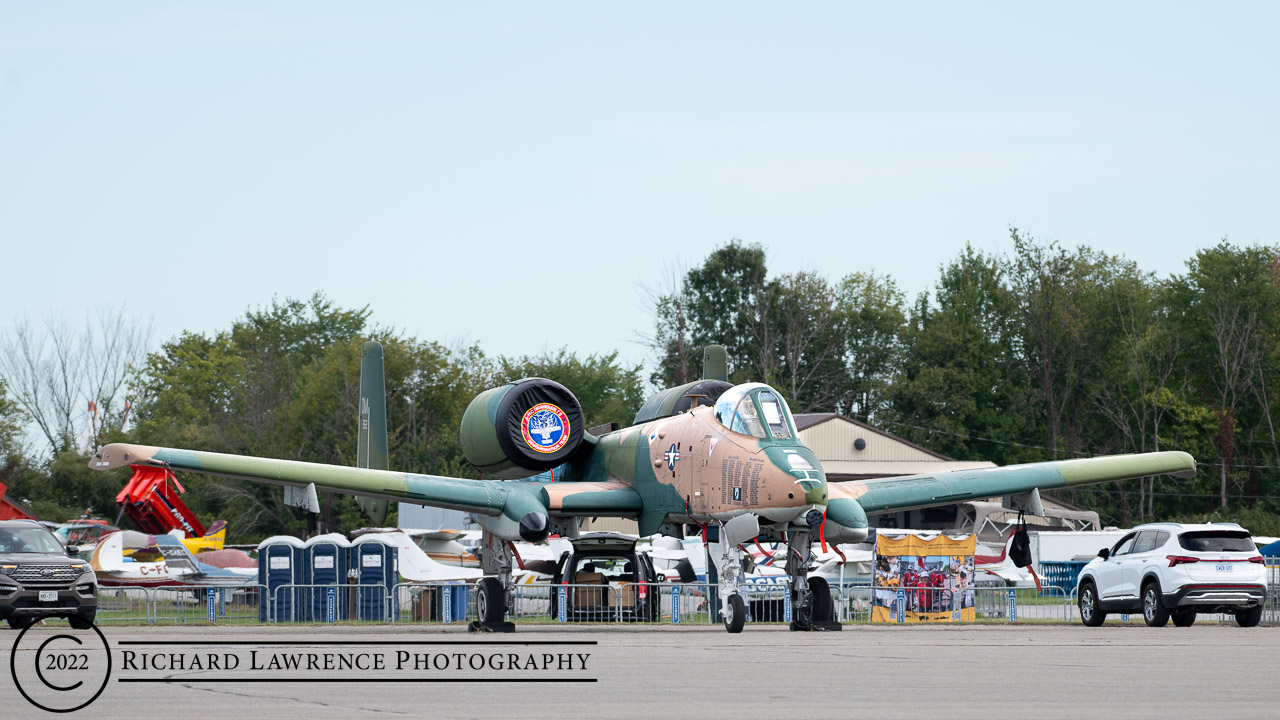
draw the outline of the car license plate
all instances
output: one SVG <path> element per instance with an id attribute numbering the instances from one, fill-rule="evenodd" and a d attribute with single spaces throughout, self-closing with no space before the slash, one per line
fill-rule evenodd
<path id="1" fill-rule="evenodd" d="M 55 602 L 58 598 L 58 592 L 54 590 L 47 591 L 39 591 L 39 602 Z"/>
<path id="2" fill-rule="evenodd" d="M 1218 563 L 1216 566 L 1216 571 L 1220 573 L 1229 573 L 1233 572 L 1233 563 Z"/>

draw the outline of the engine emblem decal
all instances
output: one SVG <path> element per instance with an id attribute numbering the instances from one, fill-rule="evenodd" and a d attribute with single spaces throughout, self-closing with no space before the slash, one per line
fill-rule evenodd
<path id="1" fill-rule="evenodd" d="M 532 407 L 524 414 L 521 425 L 523 438 L 528 446 L 538 452 L 551 454 L 559 450 L 568 442 L 570 435 L 570 424 L 566 413 L 558 406 L 548 403 L 541 403 Z"/>

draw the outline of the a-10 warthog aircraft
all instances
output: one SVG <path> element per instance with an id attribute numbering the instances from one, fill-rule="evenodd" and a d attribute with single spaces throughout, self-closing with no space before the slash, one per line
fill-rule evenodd
<path id="1" fill-rule="evenodd" d="M 788 542 L 787 563 L 796 629 L 838 629 L 825 580 L 809 576 L 812 542 L 859 543 L 869 536 L 867 513 L 904 510 L 1007 495 L 1034 513 L 1040 490 L 1163 474 L 1190 477 L 1196 472 L 1193 458 L 1182 452 L 1146 453 L 828 484 L 818 457 L 798 439 L 796 427 L 783 395 L 764 383 L 728 384 L 723 348 L 711 346 L 704 357 L 704 379 L 657 393 L 648 399 L 629 428 L 583 428 L 583 409 L 570 391 L 556 382 L 539 378 L 523 379 L 483 392 L 470 403 L 461 422 L 461 445 L 470 464 L 493 480 L 453 478 L 385 470 L 385 435 L 379 440 L 377 422 L 386 423 L 381 392 L 381 347 L 367 343 L 364 376 L 375 358 L 378 372 L 374 394 L 362 387 L 360 468 L 119 443 L 102 446 L 89 465 L 105 471 L 132 465 L 155 466 L 361 496 L 364 509 L 385 516 L 386 499 L 467 511 L 484 528 L 482 563 L 486 574 L 478 588 L 479 628 L 510 629 L 504 618 L 513 601 L 512 541 L 542 542 L 552 533 L 576 538 L 580 517 L 634 517 L 641 536 L 661 533 L 682 537 L 686 524 L 712 529 L 709 546 L 721 570 L 717 584 L 721 615 L 729 632 L 740 632 L 747 616 L 742 580 L 743 543 L 758 537 Z"/>

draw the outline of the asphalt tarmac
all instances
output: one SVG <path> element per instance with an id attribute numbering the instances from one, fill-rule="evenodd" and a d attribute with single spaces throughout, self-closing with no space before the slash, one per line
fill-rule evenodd
<path id="1" fill-rule="evenodd" d="M 523 627 L 513 635 L 467 634 L 461 628 L 340 626 L 242 627 L 103 627 L 111 649 L 113 671 L 98 699 L 73 715 L 114 718 L 214 718 L 497 717 L 501 718 L 764 717 L 990 718 L 1123 717 L 1272 717 L 1280 714 L 1280 698 L 1270 682 L 1280 661 L 1280 628 L 1209 624 L 1183 629 L 1133 626 L 997 625 L 942 627 L 849 626 L 839 633 L 792 633 L 779 626 L 750 626 L 738 636 L 717 627 Z M 29 689 L 38 646 L 68 628 L 55 624 L 31 629 L 12 658 L 22 686 Z M 7 677 L 0 684 L 0 715 L 6 718 L 40 716 Z M 18 632 L 0 631 L 0 644 L 12 647 Z M 51 640 L 42 652 L 51 653 L 68 640 Z"/>

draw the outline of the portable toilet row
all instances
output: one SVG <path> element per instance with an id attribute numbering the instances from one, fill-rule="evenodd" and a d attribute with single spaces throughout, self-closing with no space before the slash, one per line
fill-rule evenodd
<path id="1" fill-rule="evenodd" d="M 340 534 L 327 534 L 304 542 L 291 536 L 274 536 L 258 545 L 259 582 L 265 589 L 267 599 L 259 604 L 260 621 L 289 622 L 307 621 L 320 622 L 336 620 L 353 619 L 378 621 L 390 618 L 397 610 L 394 588 L 398 581 L 398 546 L 374 534 L 363 536 L 352 543 Z M 280 590 L 285 585 L 304 586 L 289 590 Z M 350 588 L 352 581 L 360 587 Z M 348 594 L 355 591 L 354 601 Z"/>

